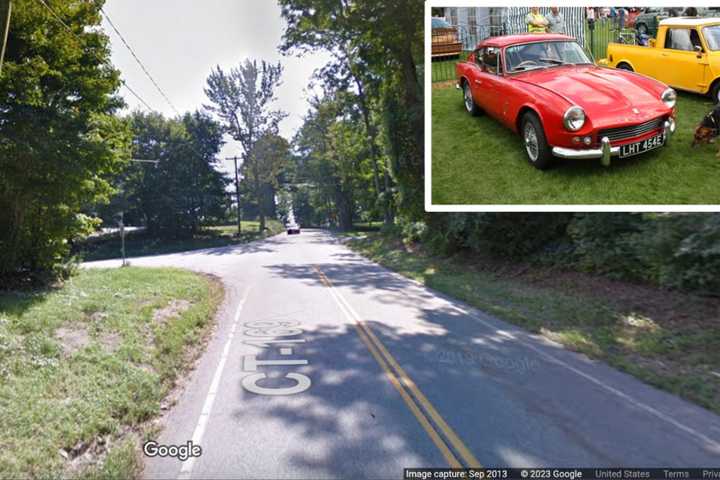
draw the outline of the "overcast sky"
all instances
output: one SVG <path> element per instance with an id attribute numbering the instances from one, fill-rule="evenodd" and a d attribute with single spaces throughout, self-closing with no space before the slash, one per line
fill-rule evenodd
<path id="1" fill-rule="evenodd" d="M 281 60 L 285 68 L 283 83 L 278 93 L 278 107 L 290 114 L 281 124 L 281 134 L 289 140 L 299 126 L 308 107 L 305 89 L 314 70 L 325 64 L 328 58 L 325 54 L 306 55 L 302 58 L 284 57 L 277 50 L 284 29 L 279 6 L 271 0 L 107 0 L 104 9 L 160 86 L 181 113 L 198 109 L 208 102 L 203 90 L 211 69 L 217 64 L 226 69 L 237 65 L 246 58 L 264 59 L 270 61 Z M 157 91 L 105 20 L 102 25 L 111 40 L 113 64 L 122 72 L 122 77 L 150 106 L 168 116 L 174 116 L 174 112 Z M 120 91 L 132 110 L 143 106 L 123 87 Z M 227 144 L 223 150 L 222 157 L 242 154 L 235 144 Z"/>

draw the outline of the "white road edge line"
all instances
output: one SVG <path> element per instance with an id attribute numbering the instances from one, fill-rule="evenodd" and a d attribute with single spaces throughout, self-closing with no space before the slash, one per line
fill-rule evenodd
<path id="1" fill-rule="evenodd" d="M 582 371 L 545 352 L 530 343 L 516 337 L 508 332 L 495 328 L 495 331 L 501 335 L 518 342 L 534 351 L 551 362 L 563 367 L 621 398 L 636 407 L 666 422 L 705 443 L 720 454 L 720 443 L 698 431 L 684 424 L 646 404 L 634 399 L 633 397 L 611 386 L 589 374 Z M 487 326 L 491 325 L 472 312 L 469 312 L 471 316 Z"/>
<path id="2" fill-rule="evenodd" d="M 221 377 L 230 351 L 230 347 L 234 337 L 239 321 L 240 314 L 249 294 L 251 287 L 248 287 L 239 303 L 236 311 L 228 338 L 226 342 L 219 362 L 217 366 L 209 389 L 200 415 L 192 437 L 192 443 L 195 445 L 201 445 L 207 424 L 218 390 Z M 178 480 L 184 480 L 190 478 L 196 457 L 190 457 L 182 463 Z"/>
<path id="3" fill-rule="evenodd" d="M 709 437 L 642 402 L 588 374 L 539 349 L 530 343 L 494 326 L 473 311 L 474 307 L 469 306 L 465 309 L 456 306 L 449 296 L 442 293 L 439 297 L 457 312 L 474 318 L 491 330 L 519 343 L 534 351 L 551 362 L 561 366 L 612 393 L 638 408 L 647 412 L 656 417 L 685 432 L 696 439 L 704 442 L 720 453 L 720 443 Z M 408 281 L 421 289 L 439 296 L 435 292 L 422 283 L 380 266 L 394 277 Z M 370 261 L 345 247 L 350 252 L 354 254 L 360 259 L 373 265 L 378 266 L 375 262 Z"/>

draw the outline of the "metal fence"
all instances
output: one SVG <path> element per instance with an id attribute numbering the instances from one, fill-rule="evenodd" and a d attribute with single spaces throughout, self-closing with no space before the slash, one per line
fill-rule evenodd
<path id="1" fill-rule="evenodd" d="M 453 80 L 455 76 L 455 64 L 466 59 L 479 42 L 489 37 L 527 32 L 525 20 L 526 13 L 523 8 L 518 7 L 507 10 L 513 10 L 512 14 L 504 15 L 501 21 L 496 21 L 494 25 L 459 25 L 449 29 L 434 29 L 432 33 L 432 82 Z M 635 33 L 633 29 L 623 28 L 615 19 L 603 18 L 591 23 L 587 21 L 581 8 L 569 15 L 565 12 L 566 34 L 574 37 L 596 60 L 606 57 L 607 45 L 612 42 L 629 43 L 635 43 Z"/>

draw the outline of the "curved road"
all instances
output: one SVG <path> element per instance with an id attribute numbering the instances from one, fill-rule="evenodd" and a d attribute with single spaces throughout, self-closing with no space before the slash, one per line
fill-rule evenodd
<path id="1" fill-rule="evenodd" d="M 351 252 L 327 232 L 306 230 L 299 236 L 278 236 L 253 244 L 134 259 L 133 266 L 175 266 L 218 275 L 226 285 L 226 299 L 219 315 L 217 329 L 179 399 L 168 415 L 158 443 L 181 445 L 191 440 L 202 447 L 202 456 L 185 460 L 146 457 L 144 478 L 402 478 L 404 468 L 460 466 L 675 467 L 720 467 L 720 417 L 707 411 L 476 310 L 389 271 Z M 85 264 L 94 267 L 118 266 L 118 260 Z"/>

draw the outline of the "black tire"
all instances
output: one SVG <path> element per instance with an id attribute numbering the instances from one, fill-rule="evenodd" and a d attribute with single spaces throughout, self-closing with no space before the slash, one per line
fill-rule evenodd
<path id="1" fill-rule="evenodd" d="M 648 33 L 648 28 L 646 24 L 642 23 L 636 25 L 636 28 L 638 32 L 638 33 L 647 35 Z"/>
<path id="2" fill-rule="evenodd" d="M 712 100 L 716 105 L 720 103 L 720 80 L 716 80 L 712 85 L 709 93 Z"/>
<path id="3" fill-rule="evenodd" d="M 465 107 L 467 112 L 473 116 L 477 116 L 481 114 L 481 109 L 477 106 L 473 98 L 468 82 L 463 82 L 463 98 Z"/>
<path id="4" fill-rule="evenodd" d="M 553 157 L 551 149 L 547 142 L 542 123 L 536 114 L 532 112 L 527 112 L 522 117 L 520 133 L 524 143 L 529 163 L 536 168 L 543 170 L 548 169 L 552 164 Z"/>
<path id="5" fill-rule="evenodd" d="M 625 70 L 627 71 L 634 72 L 633 68 L 628 64 L 624 62 L 622 62 L 617 65 L 618 70 L 619 69 Z"/>

